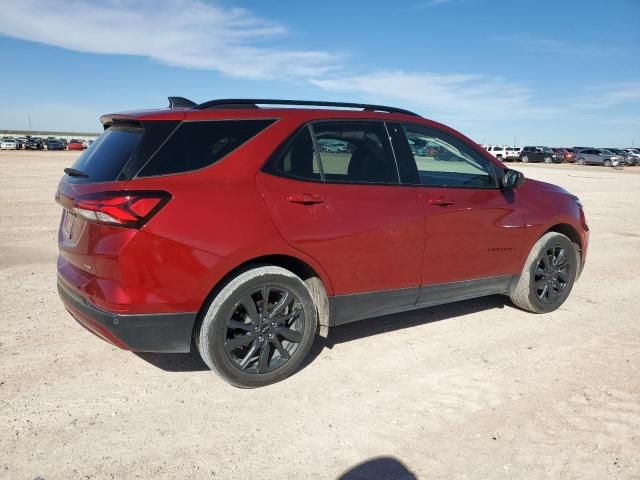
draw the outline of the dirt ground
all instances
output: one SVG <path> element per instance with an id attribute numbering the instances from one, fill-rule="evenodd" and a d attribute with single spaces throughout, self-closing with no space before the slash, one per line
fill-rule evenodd
<path id="1" fill-rule="evenodd" d="M 376 319 L 336 328 L 325 342 L 318 341 L 306 367 L 284 382 L 258 390 L 240 390 L 229 386 L 188 355 L 136 355 L 113 348 L 81 328 L 63 308 L 56 291 L 56 233 L 61 212 L 53 197 L 63 168 L 77 155 L 63 152 L 0 152 L 0 479 L 221 478 L 410 478 L 408 471 L 419 478 L 574 478 L 587 479 L 640 478 L 640 166 L 619 170 L 569 165 L 516 165 L 529 177 L 558 183 L 582 198 L 591 229 L 591 242 L 586 269 L 563 308 L 551 314 L 537 316 L 514 309 L 504 297 L 492 297 Z M 353 466 L 382 457 L 345 475 Z"/>

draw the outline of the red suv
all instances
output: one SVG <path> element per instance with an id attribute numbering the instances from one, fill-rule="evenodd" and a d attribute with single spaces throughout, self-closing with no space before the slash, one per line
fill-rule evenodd
<path id="1" fill-rule="evenodd" d="M 450 128 L 401 109 L 374 105 L 276 100 L 217 100 L 199 104 L 172 96 L 170 109 L 105 115 L 101 118 L 105 131 L 73 165 L 60 182 L 56 198 L 64 208 L 59 232 L 58 289 L 66 308 L 85 327 L 113 345 L 132 351 L 189 352 L 193 342 L 207 365 L 237 387 L 255 387 L 279 381 L 294 372 L 309 351 L 316 334 L 326 336 L 330 327 L 368 318 L 487 295 L 505 294 L 520 308 L 540 313 L 554 311 L 565 301 L 584 264 L 589 231 L 579 199 L 557 186 L 532 180 L 502 164 L 469 139 Z"/>

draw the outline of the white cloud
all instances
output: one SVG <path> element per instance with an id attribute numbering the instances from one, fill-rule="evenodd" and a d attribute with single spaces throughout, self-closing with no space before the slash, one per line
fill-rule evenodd
<path id="1" fill-rule="evenodd" d="M 386 99 L 402 103 L 410 108 L 419 109 L 432 118 L 463 119 L 468 121 L 496 119 L 500 120 L 525 117 L 532 118 L 558 114 L 557 109 L 540 107 L 533 104 L 532 93 L 528 88 L 501 78 L 472 74 L 441 74 L 428 72 L 378 71 L 371 73 L 325 79 L 311 79 L 311 83 L 324 90 L 336 92 L 347 92 L 364 96 L 370 99 Z"/>
<path id="2" fill-rule="evenodd" d="M 582 109 L 607 109 L 636 103 L 640 103 L 640 82 L 629 82 L 625 83 L 618 83 L 591 89 L 574 103 L 576 107 Z"/>
<path id="3" fill-rule="evenodd" d="M 265 45 L 287 34 L 286 28 L 279 24 L 256 17 L 245 9 L 229 8 L 196 0 L 105 0 L 97 4 L 86 0 L 4 0 L 0 17 L 0 34 L 82 52 L 144 56 L 165 64 L 189 68 L 214 70 L 233 77 L 260 79 L 270 78 L 295 79 L 310 75 L 321 75 L 332 71 L 340 56 L 323 51 L 286 49 Z"/>
<path id="4" fill-rule="evenodd" d="M 611 48 L 607 48 L 595 45 L 569 43 L 569 42 L 559 40 L 554 38 L 537 35 L 533 36 L 526 34 L 512 34 L 508 35 L 500 35 L 494 36 L 495 40 L 508 42 L 516 44 L 528 50 L 537 52 L 573 56 L 603 57 L 620 54 L 622 50 Z"/>

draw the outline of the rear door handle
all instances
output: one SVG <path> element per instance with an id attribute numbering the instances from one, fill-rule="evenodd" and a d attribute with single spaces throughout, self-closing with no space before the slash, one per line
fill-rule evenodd
<path id="1" fill-rule="evenodd" d="M 442 206 L 450 206 L 455 204 L 455 202 L 451 200 L 444 197 L 438 197 L 434 198 L 430 198 L 427 202 L 431 205 Z"/>
<path id="2" fill-rule="evenodd" d="M 319 204 L 324 202 L 324 198 L 320 194 L 298 193 L 294 193 L 296 194 L 291 194 L 287 197 L 287 201 L 294 203 L 298 203 L 306 205 Z"/>

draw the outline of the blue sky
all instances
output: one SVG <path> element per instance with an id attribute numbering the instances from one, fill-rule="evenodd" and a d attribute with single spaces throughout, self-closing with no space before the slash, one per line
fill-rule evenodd
<path id="1" fill-rule="evenodd" d="M 27 128 L 29 114 L 34 129 L 100 131 L 98 116 L 106 112 L 166 106 L 167 95 L 181 95 L 198 101 L 234 97 L 290 98 L 384 103 L 404 107 L 455 127 L 479 142 L 560 145 L 588 144 L 625 146 L 640 143 L 640 0 L 547 0 L 523 1 L 479 0 L 408 0 L 401 2 L 326 0 L 322 2 L 235 0 L 219 1 L 207 0 L 3 0 L 0 10 L 0 128 Z"/>

